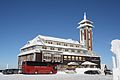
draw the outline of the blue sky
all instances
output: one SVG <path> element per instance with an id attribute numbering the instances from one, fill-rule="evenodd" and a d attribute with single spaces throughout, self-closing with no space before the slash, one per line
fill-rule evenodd
<path id="1" fill-rule="evenodd" d="M 17 56 L 20 52 L 19 50 L 27 41 L 32 39 L 38 35 L 40 34 L 45 35 L 62 38 L 71 38 L 75 40 L 79 40 L 79 30 L 77 29 L 78 23 L 79 22 L 83 19 L 83 13 L 87 11 L 87 18 L 92 21 L 94 22 L 93 35 L 93 45 L 94 51 L 100 55 L 102 59 L 102 63 L 103 63 L 107 64 L 110 68 L 112 65 L 112 60 L 111 55 L 112 57 L 112 52 L 110 51 L 111 45 L 111 41 L 114 39 L 119 39 L 120 37 L 120 12 L 119 7 L 120 1 L 118 0 L 68 0 L 0 0 L 0 56 L 0 68 L 5 66 L 7 64 L 13 65 L 17 65 Z"/>

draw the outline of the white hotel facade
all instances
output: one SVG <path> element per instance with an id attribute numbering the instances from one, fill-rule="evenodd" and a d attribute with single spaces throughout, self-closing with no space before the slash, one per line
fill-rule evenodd
<path id="1" fill-rule="evenodd" d="M 59 62 L 63 64 L 64 65 L 65 65 L 70 62 L 76 62 L 81 65 L 81 63 L 86 62 L 84 61 L 89 61 L 97 64 L 96 68 L 97 67 L 100 68 L 100 56 L 98 56 L 94 53 L 92 47 L 93 49 L 92 44 L 92 34 L 93 22 L 90 22 L 92 21 L 86 19 L 86 14 L 84 14 L 84 19 L 79 23 L 77 24 L 79 24 L 78 28 L 80 29 L 80 41 L 78 41 L 70 39 L 65 39 L 53 37 L 47 36 L 39 35 L 32 40 L 28 41 L 20 50 L 20 54 L 18 56 L 18 67 L 21 68 L 22 62 L 25 61 L 30 61 L 47 62 Z"/>

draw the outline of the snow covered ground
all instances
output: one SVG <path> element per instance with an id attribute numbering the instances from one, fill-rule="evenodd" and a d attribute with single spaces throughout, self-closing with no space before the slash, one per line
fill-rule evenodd
<path id="1" fill-rule="evenodd" d="M 32 75 L 28 75 L 18 74 L 8 75 L 4 75 L 0 73 L 0 80 L 112 80 L 112 76 L 108 75 L 107 76 L 101 75 L 89 75 L 75 74 L 68 74 L 61 72 L 56 73 L 58 74 L 46 74 Z"/>

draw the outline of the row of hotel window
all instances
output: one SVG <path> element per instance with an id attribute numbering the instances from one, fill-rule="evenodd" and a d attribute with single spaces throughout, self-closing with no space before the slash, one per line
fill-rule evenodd
<path id="1" fill-rule="evenodd" d="M 64 58 L 62 59 L 67 60 L 74 60 L 85 61 L 85 57 L 77 56 L 64 56 Z"/>
<path id="2" fill-rule="evenodd" d="M 66 60 L 71 60 L 76 61 L 74 60 L 79 61 L 77 60 L 81 61 L 85 61 L 85 57 L 77 56 L 64 56 L 63 59 Z M 53 59 L 58 60 L 62 60 L 62 57 L 54 57 Z M 49 56 L 44 56 L 44 59 L 51 59 L 53 58 Z"/>
<path id="3" fill-rule="evenodd" d="M 61 57 L 53 57 L 54 60 L 61 60 Z M 44 56 L 44 59 L 52 59 L 52 57 L 48 56 Z"/>
<path id="4" fill-rule="evenodd" d="M 36 49 L 40 49 L 43 48 L 41 49 L 52 50 L 63 51 L 68 52 L 72 52 L 81 53 L 85 53 L 85 52 L 80 50 L 70 49 L 58 48 L 51 47 L 43 46 L 32 46 L 21 50 L 21 52 L 24 52 Z"/>
<path id="5" fill-rule="evenodd" d="M 63 60 L 78 61 L 83 61 L 88 60 L 88 59 L 82 56 L 63 56 Z M 53 58 L 50 56 L 44 56 L 44 59 L 51 59 L 58 60 L 62 60 L 62 57 L 53 57 Z M 92 58 L 92 61 L 98 61 L 100 60 L 96 58 Z M 90 59 L 89 58 L 89 60 L 90 60 Z"/>
<path id="6" fill-rule="evenodd" d="M 53 41 L 47 40 L 43 40 L 45 43 L 50 44 L 59 45 L 63 46 L 76 47 L 77 48 L 84 47 L 84 46 L 77 44 L 73 44 L 61 42 Z M 39 40 L 38 41 L 39 43 Z M 41 41 L 41 40 L 40 39 L 40 41 Z"/>
<path id="7" fill-rule="evenodd" d="M 59 48 L 50 47 L 42 46 L 42 49 L 46 49 L 55 50 L 68 52 L 72 52 L 83 53 L 83 51 L 73 49 L 69 49 Z"/>

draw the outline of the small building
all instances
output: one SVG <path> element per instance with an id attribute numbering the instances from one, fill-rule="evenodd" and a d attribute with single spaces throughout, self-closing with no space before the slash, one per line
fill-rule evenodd
<path id="1" fill-rule="evenodd" d="M 84 14 L 84 20 L 82 20 L 79 24 L 81 25 L 77 28 L 80 28 L 80 41 L 78 41 L 70 39 L 65 39 L 53 37 L 47 36 L 39 35 L 32 40 L 28 41 L 20 50 L 20 54 L 18 56 L 18 67 L 21 68 L 22 62 L 25 61 L 31 61 L 48 62 L 59 62 L 63 64 L 61 65 L 66 65 L 70 62 L 76 62 L 81 65 L 83 62 L 88 61 L 92 62 L 98 65 L 97 66 L 99 69 L 100 67 L 100 56 L 97 56 L 92 50 L 92 22 L 86 19 L 86 14 Z"/>

